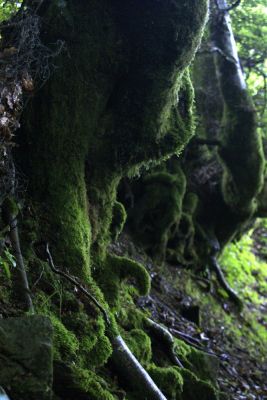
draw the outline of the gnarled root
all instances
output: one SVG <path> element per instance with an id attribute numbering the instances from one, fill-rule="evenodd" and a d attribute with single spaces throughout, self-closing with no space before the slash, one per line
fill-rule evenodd
<path id="1" fill-rule="evenodd" d="M 215 273 L 219 283 L 222 287 L 227 293 L 230 299 L 242 310 L 243 304 L 241 300 L 238 296 L 236 292 L 231 288 L 227 282 L 218 262 L 217 257 L 218 254 L 220 250 L 220 245 L 216 237 L 211 238 L 213 239 L 208 239 L 208 241 L 211 247 L 211 250 L 209 258 L 209 265 L 210 267 Z"/>
<path id="2" fill-rule="evenodd" d="M 176 355 L 173 346 L 174 348 L 174 339 L 170 332 L 169 333 L 168 329 L 158 324 L 150 319 L 147 319 L 146 322 L 147 327 L 150 332 L 160 341 L 166 346 L 167 355 L 172 363 L 177 366 L 181 368 L 183 368 L 182 364 Z"/>

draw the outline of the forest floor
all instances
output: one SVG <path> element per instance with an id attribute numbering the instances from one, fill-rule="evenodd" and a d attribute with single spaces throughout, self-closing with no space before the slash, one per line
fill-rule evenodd
<path id="1" fill-rule="evenodd" d="M 172 265 L 166 264 L 159 266 L 150 259 L 141 249 L 134 245 L 129 235 L 123 233 L 118 241 L 110 246 L 110 250 L 119 255 L 125 255 L 145 265 L 151 277 L 152 287 L 149 296 L 137 298 L 137 305 L 150 313 L 151 319 L 167 327 L 173 336 L 198 349 L 216 356 L 219 361 L 219 369 L 217 378 L 219 389 L 226 394 L 230 400 L 267 400 L 267 249 L 267 226 L 261 225 L 256 228 L 252 234 L 244 237 L 239 243 L 229 245 L 220 260 L 221 265 L 230 284 L 238 293 L 244 304 L 242 312 L 229 300 L 226 293 L 220 288 L 214 276 L 212 276 L 211 282 L 207 282 L 206 277 L 202 276 L 200 270 L 194 270 L 178 265 Z M 17 315 L 17 311 L 10 303 L 0 300 L 0 316 Z"/>
<path id="2" fill-rule="evenodd" d="M 227 277 L 239 294 L 244 303 L 242 312 L 235 307 L 213 277 L 210 289 L 205 279 L 200 278 L 199 271 L 194 273 L 187 268 L 166 264 L 160 267 L 151 261 L 141 250 L 136 248 L 127 235 L 122 235 L 121 240 L 112 246 L 112 250 L 120 255 L 125 254 L 146 265 L 152 280 L 152 289 L 150 295 L 138 299 L 137 303 L 140 308 L 148 310 L 151 314 L 152 319 L 166 326 L 173 335 L 198 349 L 216 355 L 220 361 L 218 375 L 218 385 L 221 391 L 227 394 L 230 400 L 267 400 L 267 383 L 266 379 L 267 367 L 267 264 L 266 249 L 267 228 L 259 227 L 254 232 L 249 242 L 255 255 L 251 252 L 251 247 L 247 245 L 248 239 L 237 245 L 231 245 L 222 259 L 223 267 L 225 263 L 231 264 L 224 271 Z M 239 275 L 240 281 L 236 279 Z"/>

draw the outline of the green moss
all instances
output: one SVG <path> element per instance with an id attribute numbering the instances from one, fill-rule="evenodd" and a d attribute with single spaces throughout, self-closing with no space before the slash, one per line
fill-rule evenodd
<path id="1" fill-rule="evenodd" d="M 76 313 L 74 312 L 69 315 L 63 317 L 63 320 L 68 329 L 75 333 L 79 343 L 79 350 L 78 354 L 79 360 L 79 364 L 85 368 L 92 367 L 90 368 L 102 366 L 107 361 L 111 354 L 112 350 L 110 342 L 106 335 L 106 327 L 102 316 L 90 316 L 84 312 L 80 312 Z"/>
<path id="2" fill-rule="evenodd" d="M 179 369 L 181 375 L 182 375 L 184 383 L 183 389 L 182 400 L 219 400 L 219 393 L 211 384 L 197 378 L 193 373 L 186 369 Z"/>
<path id="3" fill-rule="evenodd" d="M 106 384 L 104 380 L 100 378 L 97 374 L 89 370 L 80 368 L 76 366 L 72 366 L 72 377 L 71 375 L 72 382 L 72 386 L 71 390 L 77 390 L 79 394 L 87 395 L 90 399 L 95 400 L 115 400 L 114 396 L 110 393 Z"/>
<path id="4" fill-rule="evenodd" d="M 226 247 L 221 257 L 221 264 L 225 271 L 230 286 L 237 290 L 244 301 L 249 301 L 256 305 L 263 304 L 265 300 L 263 296 L 259 294 L 267 291 L 267 285 L 266 280 L 267 276 L 266 269 L 266 263 L 258 259 L 252 252 L 252 246 L 253 244 L 252 239 L 248 233 L 238 242 L 230 244 Z M 258 291 L 254 289 L 258 287 Z"/>
<path id="5" fill-rule="evenodd" d="M 101 381 L 97 375 L 91 371 L 83 369 L 81 369 L 77 368 L 73 368 L 74 375 L 73 377 L 74 381 L 74 385 L 78 386 L 79 390 L 81 390 L 86 394 L 93 400 L 114 400 L 114 398 L 110 392 L 105 388 L 103 387 L 104 381 Z"/>
<path id="6" fill-rule="evenodd" d="M 16 158 L 29 181 L 29 203 L 37 220 L 36 234 L 30 241 L 48 242 L 56 265 L 80 277 L 106 307 L 99 286 L 103 292 L 106 300 L 114 309 L 125 306 L 119 301 L 120 295 L 130 301 L 131 295 L 124 282 L 133 283 L 140 295 L 146 295 L 150 288 L 150 277 L 142 265 L 129 259 L 105 254 L 111 233 L 116 237 L 123 226 L 125 215 L 123 208 L 116 201 L 116 191 L 121 177 L 135 172 L 142 166 L 158 162 L 180 152 L 193 133 L 193 90 L 187 68 L 199 44 L 207 14 L 207 0 L 180 2 L 120 2 L 119 10 L 117 3 L 95 0 L 88 2 L 71 0 L 59 7 L 55 0 L 40 10 L 46 29 L 41 33 L 44 44 L 56 43 L 59 38 L 64 38 L 68 52 L 62 52 L 56 60 L 57 67 L 49 80 L 33 97 L 25 110 Z M 72 376 L 78 389 L 92 399 L 111 400 L 113 397 L 98 376 L 90 370 L 105 363 L 111 352 L 102 317 L 92 305 L 87 305 L 81 295 L 82 306 L 70 296 L 64 298 L 64 289 L 73 291 L 73 287 L 63 284 L 60 279 L 51 278 L 45 273 L 45 280 L 39 284 L 48 287 L 48 293 L 38 300 L 42 311 L 51 317 L 55 331 L 55 358 L 72 365 Z M 159 237 L 160 241 L 166 242 L 165 234 L 174 218 L 179 218 L 185 182 L 181 171 L 174 179 L 165 174 L 164 188 L 173 188 L 167 207 L 171 205 L 171 214 L 163 223 Z M 131 336 L 136 343 L 147 336 L 135 331 Z M 115 335 L 119 331 L 112 315 L 111 335 Z M 146 349 L 141 356 L 149 359 L 149 345 L 146 339 Z M 169 381 L 175 381 L 176 369 L 169 371 Z M 91 280 L 96 279 L 97 285 Z"/>
<path id="7" fill-rule="evenodd" d="M 145 295 L 149 293 L 150 287 L 150 277 L 144 266 L 137 262 L 129 259 L 125 257 L 121 257 L 108 254 L 106 260 L 103 274 L 100 275 L 97 280 L 102 290 L 105 295 L 106 301 L 112 306 L 118 306 L 119 294 L 120 286 L 122 281 L 126 279 L 129 280 L 132 278 L 134 279 L 134 286 L 137 290 L 140 295 Z"/>
<path id="8" fill-rule="evenodd" d="M 181 394 L 183 390 L 183 378 L 178 367 L 168 367 L 164 368 L 158 367 L 152 365 L 148 369 L 149 374 L 161 390 L 167 396 L 168 400 L 177 400 L 181 399 Z"/>
<path id="9" fill-rule="evenodd" d="M 121 326 L 128 331 L 132 329 L 139 329 L 143 330 L 145 325 L 145 321 L 147 317 L 149 317 L 148 313 L 147 313 L 143 310 L 141 310 L 137 308 L 133 300 L 132 296 L 124 296 L 122 300 L 123 307 L 120 308 L 117 312 L 117 319 L 120 325 Z"/>
<path id="10" fill-rule="evenodd" d="M 115 241 L 116 240 L 117 240 L 123 228 L 126 221 L 127 215 L 124 207 L 122 203 L 115 201 L 114 205 L 113 206 L 113 211 L 112 222 L 110 227 L 111 235 Z"/>
<path id="11" fill-rule="evenodd" d="M 84 365 L 87 365 L 88 368 L 97 367 L 103 366 L 107 361 L 111 355 L 112 353 L 112 349 L 111 344 L 107 336 L 103 335 L 98 335 L 96 343 L 92 350 L 88 351 L 88 350 L 87 346 L 81 346 L 81 350 L 84 354 L 83 355 L 84 361 Z"/>
<path id="12" fill-rule="evenodd" d="M 190 213 L 192 216 L 196 210 L 198 202 L 198 197 L 195 193 L 191 192 L 187 192 L 183 200 L 183 211 L 186 213 Z"/>
<path id="13" fill-rule="evenodd" d="M 164 171 L 150 174 L 144 177 L 142 191 L 140 196 L 136 203 L 134 209 L 130 211 L 130 216 L 133 228 L 139 241 L 149 250 L 162 261 L 165 257 L 166 248 L 167 242 L 171 234 L 171 230 L 179 223 L 182 211 L 182 204 L 186 183 L 185 175 L 180 167 L 174 175 Z"/>
<path id="14" fill-rule="evenodd" d="M 143 366 L 148 364 L 151 360 L 152 354 L 151 346 L 151 342 L 150 338 L 143 330 L 139 329 L 132 329 L 132 330 L 123 334 L 123 338 L 129 347 L 130 349 L 138 360 Z"/>
<path id="15" fill-rule="evenodd" d="M 1 206 L 2 216 L 6 224 L 9 224 L 10 222 L 10 217 L 14 218 L 17 217 L 17 216 L 19 212 L 19 208 L 14 199 L 9 196 L 7 197 L 6 197 L 2 205 Z"/>
<path id="16" fill-rule="evenodd" d="M 67 359 L 71 359 L 76 356 L 79 349 L 79 342 L 76 336 L 63 325 L 63 323 L 54 315 L 52 314 L 49 316 L 52 323 L 54 331 L 54 357 L 56 360 Z"/>

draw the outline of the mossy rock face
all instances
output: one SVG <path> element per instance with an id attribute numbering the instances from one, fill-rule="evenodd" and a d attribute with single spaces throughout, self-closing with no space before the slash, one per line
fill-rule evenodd
<path id="1" fill-rule="evenodd" d="M 36 400 L 37 398 L 41 400 L 50 400 L 52 393 L 52 378 L 53 374 L 52 361 L 52 327 L 49 318 L 41 316 L 22 317 L 3 319 L 0 320 L 0 357 L 1 361 L 0 374 L 0 379 L 1 385 L 11 395 L 13 400 Z"/>

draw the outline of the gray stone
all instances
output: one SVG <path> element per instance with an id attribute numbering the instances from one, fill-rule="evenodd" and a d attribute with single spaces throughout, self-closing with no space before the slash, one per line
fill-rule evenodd
<path id="1" fill-rule="evenodd" d="M 37 315 L 32 316 L 2 319 L 0 321 L 0 385 L 3 387 L 13 400 L 50 400 L 52 392 L 51 388 L 52 384 L 53 371 L 52 364 L 52 326 L 49 318 Z"/>

